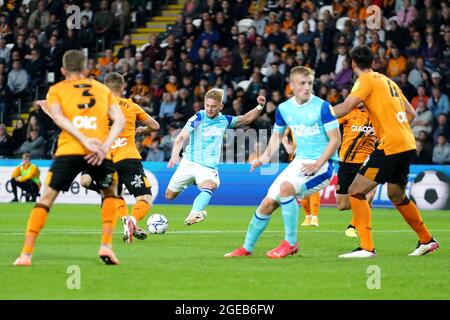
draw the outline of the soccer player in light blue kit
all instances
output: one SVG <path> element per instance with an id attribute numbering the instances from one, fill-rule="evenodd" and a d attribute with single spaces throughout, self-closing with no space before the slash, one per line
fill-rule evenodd
<path id="1" fill-rule="evenodd" d="M 297 231 L 298 227 L 298 205 L 295 197 L 303 198 L 321 190 L 329 183 L 334 171 L 334 162 L 338 160 L 337 150 L 341 142 L 338 122 L 331 112 L 329 103 L 317 97 L 312 94 L 314 74 L 311 69 L 304 67 L 296 67 L 291 70 L 290 77 L 290 84 L 295 96 L 280 104 L 276 112 L 276 119 L 272 135 L 269 141 L 268 146 L 263 155 L 253 162 L 251 171 L 265 163 L 269 162 L 273 154 L 277 151 L 282 139 L 284 132 L 288 126 L 293 133 L 297 149 L 295 158 L 289 165 L 274 181 L 250 222 L 243 247 L 226 254 L 225 257 L 250 256 L 258 239 L 267 226 L 274 211 L 281 206 L 285 232 L 285 240 L 277 247 L 267 252 L 268 258 L 281 258 L 298 253 Z"/>
<path id="2" fill-rule="evenodd" d="M 220 184 L 218 169 L 224 136 L 226 129 L 249 124 L 253 122 L 258 117 L 266 102 L 265 97 L 261 96 L 257 97 L 258 106 L 252 110 L 241 116 L 235 117 L 227 115 L 222 115 L 220 111 L 223 109 L 223 103 L 224 91 L 220 89 L 211 89 L 205 94 L 204 103 L 204 109 L 197 113 L 187 121 L 186 125 L 177 137 L 175 141 L 168 167 L 171 168 L 180 163 L 180 164 L 170 181 L 165 194 L 166 198 L 170 200 L 175 199 L 182 191 L 195 182 L 200 191 L 199 195 L 194 200 L 191 212 L 185 220 L 185 225 L 190 225 L 204 220 L 207 214 L 205 210 L 210 201 L 214 190 L 218 188 Z M 188 144 L 183 154 L 183 159 L 180 161 L 180 153 L 186 143 Z"/>

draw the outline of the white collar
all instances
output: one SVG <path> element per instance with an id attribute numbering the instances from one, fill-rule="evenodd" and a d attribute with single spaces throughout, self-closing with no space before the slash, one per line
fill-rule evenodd
<path id="1" fill-rule="evenodd" d="M 296 101 L 295 96 L 292 97 L 294 105 L 297 107 L 303 107 L 307 105 L 307 104 L 311 102 L 314 96 L 312 93 L 310 99 L 306 102 L 302 104 L 300 104 Z"/>

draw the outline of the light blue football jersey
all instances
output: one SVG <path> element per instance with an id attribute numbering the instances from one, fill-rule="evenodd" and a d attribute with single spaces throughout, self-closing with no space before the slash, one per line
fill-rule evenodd
<path id="1" fill-rule="evenodd" d="M 217 169 L 220 159 L 222 149 L 223 139 L 226 129 L 232 128 L 236 125 L 237 117 L 219 114 L 214 118 L 209 118 L 203 109 L 188 120 L 184 128 L 188 130 L 190 134 L 190 140 L 183 154 L 183 158 L 207 167 Z"/>
<path id="2" fill-rule="evenodd" d="M 316 96 L 312 95 L 311 99 L 303 105 L 298 105 L 294 96 L 278 106 L 276 113 L 275 125 L 273 131 L 283 134 L 288 126 L 293 133 L 294 139 L 296 146 L 296 159 L 305 159 L 316 160 L 320 158 L 327 146 L 329 139 L 326 132 L 339 127 L 338 121 L 331 113 L 330 108 L 330 104 Z M 336 151 L 330 160 L 338 161 L 338 155 Z"/>

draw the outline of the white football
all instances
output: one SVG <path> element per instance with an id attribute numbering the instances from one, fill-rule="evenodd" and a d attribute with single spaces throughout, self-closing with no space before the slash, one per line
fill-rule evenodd
<path id="1" fill-rule="evenodd" d="M 440 210 L 448 208 L 450 199 L 449 193 L 450 191 L 450 180 L 446 175 L 441 172 L 432 170 L 427 170 L 417 175 L 410 189 L 410 198 L 415 202 L 419 209 L 428 210 Z"/>
<path id="2" fill-rule="evenodd" d="M 168 221 L 168 220 L 164 215 L 160 214 L 153 214 L 148 218 L 147 222 L 147 226 L 149 233 L 154 234 L 164 234 L 167 230 L 169 226 Z"/>

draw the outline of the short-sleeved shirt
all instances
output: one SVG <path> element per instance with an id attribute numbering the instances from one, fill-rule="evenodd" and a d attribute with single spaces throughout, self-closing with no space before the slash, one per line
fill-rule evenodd
<path id="1" fill-rule="evenodd" d="M 223 139 L 226 129 L 233 128 L 235 127 L 238 117 L 223 115 L 220 113 L 214 118 L 209 118 L 204 110 L 198 112 L 188 120 L 184 128 L 189 131 L 190 137 L 189 143 L 183 155 L 183 158 L 207 167 L 217 169 L 220 159 L 222 149 Z"/>
<path id="2" fill-rule="evenodd" d="M 331 112 L 329 103 L 313 95 L 309 101 L 301 105 L 296 102 L 295 97 L 289 99 L 278 106 L 275 119 L 274 132 L 281 134 L 289 127 L 293 135 L 294 142 L 296 146 L 296 158 L 301 159 L 306 159 L 315 160 L 319 159 L 325 150 L 329 142 L 329 138 L 327 132 L 339 127 L 338 122 Z M 338 161 L 338 156 L 336 151 L 330 160 Z"/>
<path id="3" fill-rule="evenodd" d="M 119 135 L 114 142 L 111 148 L 112 152 L 113 162 L 116 163 L 124 159 L 142 159 L 139 152 L 136 147 L 135 140 L 136 122 L 137 120 L 143 122 L 149 119 L 150 117 L 141 107 L 136 104 L 130 99 L 118 98 L 118 102 L 121 109 L 125 117 L 126 121 L 123 131 Z"/>
<path id="4" fill-rule="evenodd" d="M 338 119 L 339 122 L 343 127 L 342 143 L 339 152 L 340 161 L 347 163 L 353 163 L 362 164 L 375 149 L 375 143 L 376 139 L 375 132 L 369 118 L 368 112 L 355 108 L 345 116 Z"/>
<path id="5" fill-rule="evenodd" d="M 86 136 L 92 138 L 96 138 L 103 142 L 107 138 L 109 131 L 109 108 L 113 105 L 117 105 L 117 101 L 109 88 L 97 81 L 92 79 L 80 79 L 78 80 L 64 80 L 52 86 L 48 91 L 47 98 L 49 108 L 56 104 L 60 105 L 63 115 L 82 133 Z M 73 155 L 85 155 L 89 153 L 85 148 L 80 141 L 64 130 L 63 129 L 58 139 L 57 151 L 54 156 Z M 107 155 L 108 160 L 111 155 Z"/>
<path id="6" fill-rule="evenodd" d="M 406 109 L 403 99 L 406 99 L 397 84 L 385 76 L 376 72 L 370 71 L 359 76 L 351 91 L 350 96 L 357 97 L 362 100 L 368 113 L 378 138 L 379 145 L 376 149 L 383 150 L 386 155 L 396 154 L 415 149 L 415 139 L 409 124 L 406 114 Z"/>

